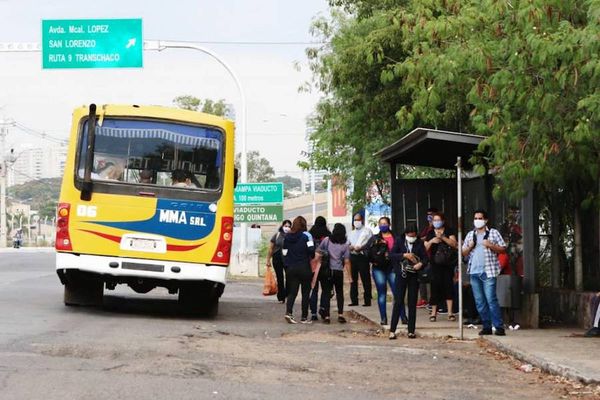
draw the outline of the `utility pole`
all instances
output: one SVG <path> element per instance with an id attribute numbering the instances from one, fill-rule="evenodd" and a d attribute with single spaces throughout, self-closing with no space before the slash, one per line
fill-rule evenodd
<path id="1" fill-rule="evenodd" d="M 12 125 L 12 121 L 8 121 L 4 119 L 0 119 L 0 248 L 3 248 L 7 246 L 7 232 L 6 209 L 6 186 L 7 172 L 5 154 L 5 143 L 8 132 L 8 126 Z"/>

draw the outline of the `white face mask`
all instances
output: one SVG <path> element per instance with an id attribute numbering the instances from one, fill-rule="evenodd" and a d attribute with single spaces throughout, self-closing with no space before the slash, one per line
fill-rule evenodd
<path id="1" fill-rule="evenodd" d="M 357 229 L 363 228 L 362 227 L 362 221 L 356 220 L 353 223 L 354 227 Z"/>
<path id="2" fill-rule="evenodd" d="M 291 228 L 286 226 L 284 227 L 283 228 L 283 232 L 287 234 L 288 233 L 290 232 Z"/>
<path id="3" fill-rule="evenodd" d="M 486 224 L 485 220 L 474 220 L 474 224 L 475 228 L 479 229 L 483 228 Z"/>
<path id="4" fill-rule="evenodd" d="M 417 238 L 418 237 L 414 237 L 406 236 L 406 241 L 410 244 L 412 244 L 416 242 Z"/>

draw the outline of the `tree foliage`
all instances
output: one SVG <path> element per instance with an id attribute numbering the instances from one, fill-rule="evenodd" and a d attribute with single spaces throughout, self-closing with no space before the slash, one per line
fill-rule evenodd
<path id="1" fill-rule="evenodd" d="M 494 170 L 499 178 L 495 194 L 516 197 L 522 194 L 525 182 L 532 182 L 542 189 L 551 191 L 567 186 L 577 205 L 598 205 L 598 188 L 600 140 L 600 62 L 598 55 L 600 48 L 600 0 L 518 0 L 506 1 L 484 0 L 332 0 L 333 11 L 330 18 L 314 20 L 313 32 L 329 45 L 307 50 L 314 76 L 313 85 L 324 93 L 312 119 L 314 151 L 310 155 L 310 162 L 315 166 L 352 177 L 359 197 L 371 182 L 388 182 L 387 170 L 373 154 L 418 126 L 423 126 L 481 134 L 488 137 L 480 147 L 488 156 L 474 160 L 479 167 Z"/>
<path id="2" fill-rule="evenodd" d="M 176 97 L 173 101 L 174 105 L 179 108 L 194 111 L 198 111 L 219 116 L 226 116 L 232 111 L 223 99 L 216 101 L 209 99 L 202 99 L 189 95 L 182 95 Z"/>
<path id="3" fill-rule="evenodd" d="M 51 218 L 55 216 L 56 208 L 60 192 L 61 182 L 61 178 L 45 178 L 43 179 L 35 180 L 19 185 L 12 186 L 8 188 L 8 195 L 11 202 L 17 202 L 29 204 L 33 210 L 37 210 L 42 218 L 47 216 Z"/>
<path id="4" fill-rule="evenodd" d="M 270 163 L 266 158 L 260 156 L 259 151 L 254 150 L 247 152 L 248 182 L 268 182 L 273 181 L 275 172 Z M 235 159 L 235 164 L 236 168 L 240 169 L 241 153 L 237 153 Z"/>

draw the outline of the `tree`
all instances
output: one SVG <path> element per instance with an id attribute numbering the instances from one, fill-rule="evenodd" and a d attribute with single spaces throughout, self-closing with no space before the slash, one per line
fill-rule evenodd
<path id="1" fill-rule="evenodd" d="M 223 98 L 217 101 L 209 99 L 202 100 L 202 99 L 189 95 L 182 95 L 176 97 L 172 102 L 179 108 L 194 111 L 198 111 L 219 116 L 225 116 L 231 112 L 230 108 Z"/>
<path id="2" fill-rule="evenodd" d="M 301 188 L 302 184 L 302 183 L 301 179 L 295 178 L 291 176 L 287 175 L 283 175 L 285 176 L 276 177 L 275 176 L 274 181 L 281 182 L 283 183 L 286 190 L 288 189 Z"/>
<path id="3" fill-rule="evenodd" d="M 553 212 L 567 216 L 575 232 L 575 258 L 580 266 L 583 211 L 600 209 L 599 182 L 600 164 L 600 63 L 598 58 L 600 27 L 600 1 L 596 0 L 518 0 L 503 2 L 492 0 L 456 0 L 434 1 L 400 0 L 331 0 L 330 4 L 343 7 L 346 13 L 334 9 L 331 20 L 316 20 L 314 30 L 331 45 L 308 50 L 317 88 L 325 93 L 315 112 L 313 141 L 317 150 L 309 157 L 312 164 L 331 167 L 338 161 L 354 180 L 355 188 L 362 190 L 368 179 L 381 177 L 368 152 L 391 143 L 417 125 L 477 133 L 488 137 L 480 146 L 480 155 L 472 160 L 481 171 L 492 170 L 499 179 L 493 195 L 519 199 L 528 184 L 533 184 L 541 195 L 552 198 Z"/>
<path id="4" fill-rule="evenodd" d="M 354 187 L 352 201 L 359 206 L 369 200 L 365 195 L 374 182 L 383 200 L 389 202 L 389 167 L 373 154 L 392 143 L 417 126 L 426 124 L 421 119 L 403 120 L 398 119 L 399 106 L 411 103 L 412 92 L 406 90 L 401 82 L 384 79 L 389 73 L 389 67 L 397 60 L 404 60 L 411 54 L 403 42 L 404 38 L 400 31 L 394 34 L 380 33 L 390 25 L 389 17 L 381 12 L 375 14 L 368 12 L 368 17 L 354 17 L 334 8 L 330 19 L 320 18 L 313 23 L 312 31 L 319 41 L 329 43 L 318 48 L 308 48 L 307 53 L 314 78 L 313 86 L 324 94 L 309 122 L 312 129 L 310 137 L 312 150 L 308 155 L 308 161 L 299 165 L 304 168 L 325 169 L 333 175 L 340 175 L 345 181 L 352 180 Z M 456 107 L 446 113 L 447 123 L 438 126 L 445 129 L 461 129 L 469 113 Z M 415 168 L 406 168 L 401 172 L 408 178 Z M 375 55 L 374 46 L 386 55 Z M 427 170 L 429 175 L 437 177 L 437 173 Z M 347 8 L 352 7 L 348 1 Z"/>
<path id="5" fill-rule="evenodd" d="M 275 172 L 267 159 L 263 157 L 261 157 L 259 151 L 254 150 L 247 152 L 248 182 L 266 182 L 273 181 Z M 236 168 L 240 169 L 241 153 L 238 153 L 235 158 L 235 164 Z"/>

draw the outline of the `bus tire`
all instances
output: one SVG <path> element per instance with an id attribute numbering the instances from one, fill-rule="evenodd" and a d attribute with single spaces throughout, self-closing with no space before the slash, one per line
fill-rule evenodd
<path id="1" fill-rule="evenodd" d="M 211 293 L 207 293 L 204 285 L 187 285 L 179 288 L 179 295 L 178 299 L 184 313 L 207 318 L 214 318 L 218 313 L 218 302 L 219 298 Z"/>
<path id="2" fill-rule="evenodd" d="M 103 291 L 104 285 L 102 281 L 94 279 L 83 279 L 78 276 L 71 276 L 65 284 L 64 287 L 64 304 L 67 306 L 102 306 L 103 302 Z"/>

